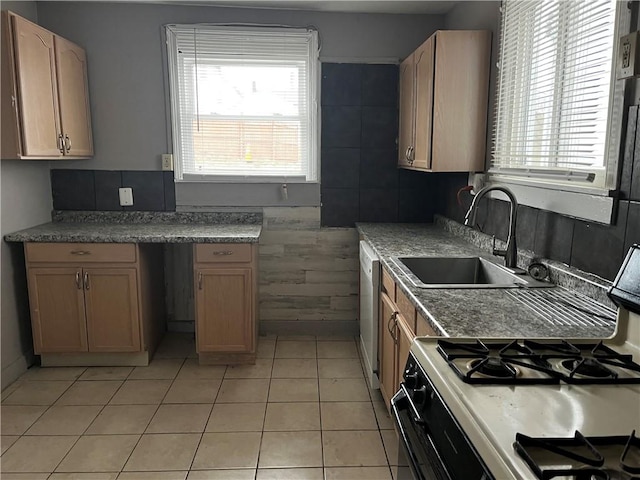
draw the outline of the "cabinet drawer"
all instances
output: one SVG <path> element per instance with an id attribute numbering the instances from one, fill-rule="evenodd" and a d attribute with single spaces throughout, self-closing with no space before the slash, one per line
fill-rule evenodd
<path id="1" fill-rule="evenodd" d="M 34 263 L 37 262 L 89 263 L 96 262 L 136 262 L 136 244 L 79 243 L 27 243 L 25 248 L 27 261 Z"/>
<path id="2" fill-rule="evenodd" d="M 199 244 L 195 245 L 195 263 L 218 263 L 247 262 L 251 262 L 252 257 L 251 244 L 221 244 Z"/>
<path id="3" fill-rule="evenodd" d="M 385 291 L 390 299 L 394 302 L 396 301 L 395 284 L 393 280 L 387 271 L 383 267 L 382 272 L 382 285 L 383 291 Z"/>
<path id="4" fill-rule="evenodd" d="M 417 314 L 416 326 L 416 336 L 436 336 L 438 335 L 434 329 L 422 315 Z"/>
<path id="5" fill-rule="evenodd" d="M 407 297 L 402 291 L 398 289 L 396 293 L 396 301 L 399 312 L 402 314 L 406 321 L 408 326 L 413 334 L 415 334 L 415 330 L 416 312 L 415 308 Z"/>

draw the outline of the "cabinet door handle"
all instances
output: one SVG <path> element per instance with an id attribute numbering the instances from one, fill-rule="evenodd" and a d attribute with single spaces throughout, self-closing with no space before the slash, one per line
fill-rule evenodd
<path id="1" fill-rule="evenodd" d="M 64 153 L 64 138 L 62 133 L 61 132 L 58 136 L 58 148 L 61 153 Z"/>
<path id="2" fill-rule="evenodd" d="M 228 256 L 233 254 L 233 251 L 216 251 L 212 253 L 215 256 Z"/>
<path id="3" fill-rule="evenodd" d="M 74 250 L 70 252 L 73 255 L 90 255 L 91 253 L 90 251 L 82 250 Z"/>
<path id="4" fill-rule="evenodd" d="M 391 336 L 394 341 L 394 344 L 397 343 L 397 338 L 395 332 L 397 326 L 397 322 L 396 318 L 398 312 L 393 312 L 389 319 L 387 326 L 387 328 Z M 393 321 L 393 326 L 391 325 L 392 323 Z"/>
<path id="5" fill-rule="evenodd" d="M 70 137 L 67 135 L 65 135 L 65 149 L 67 153 L 69 153 L 71 149 L 71 144 Z"/>
<path id="6" fill-rule="evenodd" d="M 77 289 L 82 289 L 81 276 L 80 272 L 76 272 L 75 279 Z"/>
<path id="7" fill-rule="evenodd" d="M 89 290 L 90 287 L 89 282 L 89 275 L 86 271 L 84 274 L 84 286 L 86 290 Z"/>
<path id="8" fill-rule="evenodd" d="M 408 160 L 410 164 L 413 164 L 414 160 L 414 148 L 415 147 L 411 146 L 407 149 L 409 150 L 408 155 Z"/>
<path id="9" fill-rule="evenodd" d="M 409 146 L 407 146 L 405 153 L 405 158 L 408 162 L 410 160 L 409 153 L 411 147 Z"/>
<path id="10" fill-rule="evenodd" d="M 202 273 L 199 272 L 198 275 L 198 289 L 201 290 L 202 290 Z"/>

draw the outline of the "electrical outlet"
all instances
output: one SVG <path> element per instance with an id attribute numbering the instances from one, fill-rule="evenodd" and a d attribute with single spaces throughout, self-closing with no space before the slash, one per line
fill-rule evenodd
<path id="1" fill-rule="evenodd" d="M 119 195 L 120 205 L 123 206 L 132 206 L 133 204 L 133 199 L 132 188 L 128 187 L 124 187 L 126 188 L 119 188 Z"/>
<path id="2" fill-rule="evenodd" d="M 173 171 L 173 155 L 171 154 L 162 154 L 162 170 L 165 171 Z"/>
<path id="3" fill-rule="evenodd" d="M 626 79 L 636 77 L 640 75 L 640 49 L 638 43 L 638 36 L 639 32 L 634 32 L 620 38 L 620 42 L 618 52 L 617 79 Z"/>

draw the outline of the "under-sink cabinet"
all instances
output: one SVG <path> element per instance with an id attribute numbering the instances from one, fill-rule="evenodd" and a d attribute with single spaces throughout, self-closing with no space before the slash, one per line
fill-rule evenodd
<path id="1" fill-rule="evenodd" d="M 85 51 L 77 45 L 13 13 L 4 11 L 2 17 L 1 63 L 2 67 L 1 90 L 2 133 L 1 146 L 1 159 L 69 159 L 88 158 L 93 155 L 93 148 L 88 90 L 87 63 Z"/>
<path id="2" fill-rule="evenodd" d="M 257 244 L 196 244 L 193 251 L 196 316 L 196 344 L 200 364 L 254 363 L 256 356 L 257 328 L 256 313 L 257 307 Z"/>
<path id="3" fill-rule="evenodd" d="M 34 350 L 40 356 L 43 365 L 147 364 L 163 330 L 164 310 L 163 291 L 162 252 L 158 245 L 75 243 L 25 243 L 25 250 Z"/>
<path id="4" fill-rule="evenodd" d="M 404 368 L 408 357 L 411 344 L 416 335 L 421 336 L 434 336 L 436 332 L 418 312 L 408 298 L 395 283 L 387 271 L 383 267 L 382 272 L 379 312 L 379 369 L 380 389 L 388 409 L 392 398 L 402 382 Z"/>
<path id="5" fill-rule="evenodd" d="M 484 171 L 489 77 L 491 48 L 491 31 L 461 31 L 437 31 L 401 63 L 399 83 L 399 115 L 398 166 L 407 169 L 434 172 L 455 172 Z"/>

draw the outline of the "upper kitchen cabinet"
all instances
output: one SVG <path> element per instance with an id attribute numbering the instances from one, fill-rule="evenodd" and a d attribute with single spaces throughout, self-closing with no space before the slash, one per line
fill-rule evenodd
<path id="1" fill-rule="evenodd" d="M 400 64 L 399 168 L 433 172 L 454 172 L 483 171 L 485 157 L 488 93 L 491 47 L 491 32 L 487 31 L 437 31 Z"/>
<path id="2" fill-rule="evenodd" d="M 69 159 L 88 158 L 93 155 L 86 58 L 84 50 L 71 42 L 33 23 L 10 12 L 2 12 L 2 83 L 1 87 L 2 129 L 1 155 L 3 159 Z"/>

